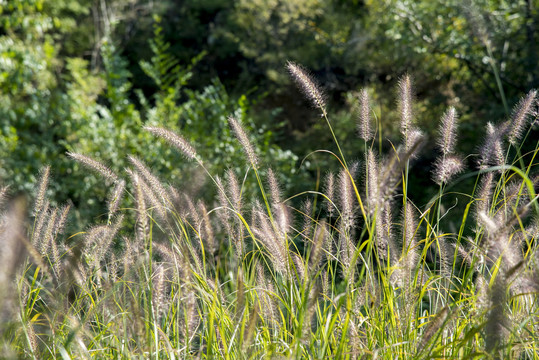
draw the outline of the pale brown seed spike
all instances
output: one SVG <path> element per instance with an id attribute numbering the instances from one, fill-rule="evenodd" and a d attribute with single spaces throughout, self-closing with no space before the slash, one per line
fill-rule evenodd
<path id="1" fill-rule="evenodd" d="M 280 187 L 275 174 L 271 168 L 269 168 L 268 171 L 268 183 L 270 190 L 271 197 L 274 204 L 275 203 L 276 204 L 281 202 L 281 196 Z"/>
<path id="2" fill-rule="evenodd" d="M 296 272 L 297 273 L 299 282 L 303 282 L 305 278 L 305 265 L 302 258 L 297 254 L 293 252 L 290 253 L 290 254 L 294 264 Z"/>
<path id="3" fill-rule="evenodd" d="M 301 211 L 303 215 L 303 225 L 301 233 L 302 237 L 307 241 L 311 240 L 312 230 L 314 223 L 312 218 L 313 206 L 311 199 L 307 199 L 307 200 L 303 202 Z"/>
<path id="4" fill-rule="evenodd" d="M 325 189 L 327 200 L 325 197 L 324 199 L 326 206 L 329 218 L 333 218 L 334 206 L 331 202 L 335 202 L 334 196 L 335 190 L 335 178 L 334 173 L 330 172 L 329 172 L 326 177 L 326 184 Z"/>
<path id="5" fill-rule="evenodd" d="M 403 253 L 404 261 L 407 272 L 406 286 L 410 287 L 413 276 L 413 272 L 417 264 L 419 256 L 418 254 L 416 237 L 417 229 L 417 224 L 415 216 L 415 212 L 413 208 L 413 205 L 409 200 L 403 212 L 403 240 L 404 244 L 403 249 Z"/>
<path id="6" fill-rule="evenodd" d="M 247 134 L 239 122 L 235 117 L 231 116 L 228 119 L 229 124 L 233 131 L 243 148 L 250 163 L 253 168 L 257 169 L 259 164 L 258 158 L 251 143 L 248 138 Z"/>
<path id="7" fill-rule="evenodd" d="M 321 110 L 323 115 L 326 116 L 326 108 L 325 97 L 321 91 L 319 86 L 303 67 L 299 65 L 292 62 L 288 61 L 286 66 L 291 76 L 296 83 L 303 91 L 309 100 L 317 107 Z"/>
<path id="8" fill-rule="evenodd" d="M 38 183 L 39 184 L 35 202 L 34 209 L 34 213 L 37 217 L 41 211 L 45 202 L 46 192 L 48 186 L 50 173 L 50 166 L 45 166 L 42 170 L 40 175 L 40 179 Z"/>
<path id="9" fill-rule="evenodd" d="M 413 101 L 413 87 L 411 77 L 406 73 L 399 81 L 399 92 L 398 105 L 401 117 L 401 133 L 405 139 L 405 142 L 408 137 L 409 129 L 411 128 L 413 119 L 413 111 L 412 107 Z"/>
<path id="10" fill-rule="evenodd" d="M 228 192 L 232 201 L 234 207 L 237 212 L 241 212 L 242 204 L 241 195 L 241 191 L 238 180 L 235 174 L 232 170 L 229 169 L 226 174 L 227 174 L 228 184 Z"/>
<path id="11" fill-rule="evenodd" d="M 118 176 L 109 168 L 103 164 L 87 156 L 81 154 L 68 152 L 67 155 L 76 161 L 97 172 L 107 179 L 113 182 L 118 181 Z"/>
<path id="12" fill-rule="evenodd" d="M 49 201 L 45 200 L 44 204 L 36 220 L 36 225 L 33 232 L 32 231 L 31 241 L 32 245 L 33 245 L 39 249 L 41 248 L 41 244 L 37 243 L 39 242 L 37 241 L 41 239 L 43 229 L 47 220 L 49 216 Z"/>
<path id="13" fill-rule="evenodd" d="M 219 176 L 216 176 L 215 179 L 217 188 L 217 194 L 219 202 L 221 209 L 216 213 L 219 219 L 221 224 L 225 229 L 228 236 L 230 240 L 234 241 L 236 244 L 232 229 L 231 220 L 231 213 L 229 210 L 229 205 L 224 186 L 223 182 Z"/>
<path id="14" fill-rule="evenodd" d="M 125 181 L 123 180 L 119 180 L 116 184 L 112 192 L 109 197 L 108 202 L 108 207 L 109 215 L 113 215 L 118 209 L 121 201 L 122 200 L 125 189 Z"/>
<path id="15" fill-rule="evenodd" d="M 371 127 L 371 108 L 367 89 L 362 89 L 359 94 L 359 113 L 358 130 L 360 138 L 366 141 L 370 141 L 373 137 L 373 133 Z"/>
<path id="16" fill-rule="evenodd" d="M 435 164 L 434 174 L 434 178 L 435 182 L 439 185 L 447 183 L 456 175 L 460 174 L 464 169 L 464 165 L 461 158 L 455 155 L 450 155 L 438 158 Z"/>
<path id="17" fill-rule="evenodd" d="M 169 197 L 168 192 L 165 187 L 155 175 L 153 175 L 146 165 L 139 159 L 135 157 L 130 155 L 128 158 L 130 162 L 134 165 L 137 171 L 145 180 L 151 187 L 156 195 L 158 195 L 164 206 L 170 206 L 172 203 Z"/>
<path id="18" fill-rule="evenodd" d="M 405 149 L 408 154 L 409 152 L 409 157 L 413 159 L 413 158 L 417 158 L 418 154 L 419 146 L 423 140 L 424 136 L 423 132 L 415 127 L 411 127 L 408 131 L 408 135 L 405 141 Z"/>
<path id="19" fill-rule="evenodd" d="M 57 220 L 55 225 L 54 234 L 55 237 L 63 232 L 64 229 L 66 224 L 68 215 L 72 205 L 71 203 L 66 204 L 68 205 L 63 206 L 60 210 L 60 215 Z"/>
<path id="20" fill-rule="evenodd" d="M 498 127 L 489 122 L 486 127 L 486 137 L 482 146 L 479 152 L 480 153 L 479 166 L 480 169 L 485 169 L 491 166 L 501 166 L 505 163 L 503 147 L 502 141 L 502 137 L 506 132 L 507 127 L 504 123 L 502 126 Z"/>
<path id="21" fill-rule="evenodd" d="M 280 234 L 276 234 L 270 222 L 266 216 L 262 211 L 258 210 L 256 211 L 257 219 L 257 223 L 259 230 L 256 228 L 253 229 L 258 240 L 259 240 L 267 247 L 276 270 L 283 275 L 289 275 L 288 256 L 288 251 L 285 240 Z"/>
<path id="22" fill-rule="evenodd" d="M 182 137 L 178 135 L 172 131 L 161 127 L 155 127 L 147 126 L 143 128 L 156 136 L 160 137 L 179 150 L 185 155 L 187 159 L 196 160 L 197 155 L 196 151 L 190 143 Z"/>
<path id="23" fill-rule="evenodd" d="M 340 201 L 341 211 L 341 223 L 343 224 L 345 232 L 348 233 L 354 225 L 354 216 L 353 212 L 355 201 L 352 184 L 349 173 L 345 170 L 342 170 L 339 174 L 340 195 L 341 197 Z"/>
<path id="24" fill-rule="evenodd" d="M 324 243 L 328 235 L 327 233 L 326 222 L 322 221 L 315 230 L 314 235 L 312 240 L 312 244 L 309 257 L 309 265 L 310 271 L 316 271 L 321 263 Z"/>
<path id="25" fill-rule="evenodd" d="M 439 136 L 438 145 L 443 155 L 445 156 L 453 153 L 455 148 L 456 140 L 457 119 L 457 115 L 456 111 L 454 107 L 450 107 L 444 114 L 442 117 L 440 126 L 439 131 Z"/>
<path id="26" fill-rule="evenodd" d="M 48 256 L 51 243 L 55 239 L 53 238 L 54 234 L 54 231 L 58 209 L 54 208 L 50 216 L 43 239 L 41 239 L 42 241 L 38 246 L 42 255 L 44 256 Z"/>
<path id="27" fill-rule="evenodd" d="M 527 125 L 529 119 L 534 110 L 533 108 L 535 105 L 535 101 L 537 97 L 537 90 L 531 90 L 527 95 L 520 100 L 513 110 L 511 121 L 511 129 L 508 136 L 509 141 L 512 145 L 516 145 L 520 139 L 524 130 Z"/>
<path id="28" fill-rule="evenodd" d="M 202 224 L 200 233 L 203 234 L 203 238 L 209 251 L 210 255 L 213 255 L 217 249 L 217 245 L 215 241 L 213 230 L 207 209 L 203 201 L 198 201 L 198 206 L 201 217 Z"/>
<path id="29" fill-rule="evenodd" d="M 165 304 L 166 299 L 165 292 L 166 294 L 165 273 L 165 269 L 163 264 L 157 264 L 154 275 L 152 280 L 153 289 L 152 293 L 153 297 L 152 301 L 157 319 L 158 323 L 160 321 L 165 311 L 166 303 Z"/>
<path id="30" fill-rule="evenodd" d="M 367 179 L 366 190 L 367 196 L 367 200 L 370 214 L 374 214 L 377 209 L 381 203 L 380 193 L 379 188 L 379 179 L 378 175 L 379 170 L 379 166 L 377 158 L 373 150 L 368 148 L 367 155 L 366 167 Z"/>
<path id="31" fill-rule="evenodd" d="M 445 306 L 441 311 L 437 313 L 434 317 L 428 324 L 424 332 L 420 343 L 417 349 L 418 355 L 423 350 L 424 350 L 429 341 L 436 332 L 443 326 L 447 319 L 449 314 L 449 307 Z"/>
<path id="32" fill-rule="evenodd" d="M 133 172 L 129 168 L 126 171 L 130 177 L 133 183 L 137 215 L 136 220 L 136 229 L 137 227 L 136 237 L 139 243 L 143 241 L 147 236 L 149 231 L 149 227 L 148 218 L 146 211 L 146 204 L 142 186 L 141 187 L 141 182 L 138 174 Z"/>

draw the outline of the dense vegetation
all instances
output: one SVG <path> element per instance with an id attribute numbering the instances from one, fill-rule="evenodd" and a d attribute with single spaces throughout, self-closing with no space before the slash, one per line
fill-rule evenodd
<path id="1" fill-rule="evenodd" d="M 539 358 L 537 297 L 539 285 L 537 174 L 538 72 L 536 37 L 539 15 L 535 1 L 347 1 L 333 0 L 259 1 L 191 0 L 187 1 L 99 0 L 56 1 L 0 0 L 0 152 L 0 205 L 2 209 L 0 229 L 0 346 L 4 358 L 377 358 Z"/>

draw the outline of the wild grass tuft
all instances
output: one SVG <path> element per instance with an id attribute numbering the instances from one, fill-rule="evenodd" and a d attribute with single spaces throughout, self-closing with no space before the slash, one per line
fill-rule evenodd
<path id="1" fill-rule="evenodd" d="M 306 191 L 288 199 L 279 184 L 279 173 L 260 163 L 246 132 L 233 116 L 228 123 L 246 152 L 246 164 L 233 164 L 225 174 L 209 174 L 192 146 L 180 136 L 165 128 L 145 127 L 202 166 L 215 186 L 215 201 L 205 202 L 161 181 L 139 157 L 131 156 L 125 179 L 109 170 L 102 162 L 73 152 L 67 155 L 104 176 L 110 189 L 106 210 L 107 219 L 79 232 L 64 235 L 71 204 L 59 207 L 46 195 L 50 168 L 45 167 L 38 183 L 33 211 L 28 211 L 22 198 L 9 199 L 5 187 L 0 189 L 0 204 L 5 207 L 0 224 L 0 338 L 6 357 L 42 359 L 68 358 L 229 359 L 282 358 L 345 359 L 374 358 L 395 359 L 468 358 L 539 359 L 539 264 L 537 196 L 537 159 L 539 145 L 522 156 L 520 145 L 531 140 L 528 129 L 536 120 L 537 92 L 531 91 L 516 106 L 510 123 L 489 123 L 479 155 L 464 157 L 456 152 L 458 114 L 453 107 L 442 113 L 433 181 L 440 186 L 426 205 L 412 200 L 409 173 L 413 171 L 429 179 L 428 169 L 415 168 L 424 136 L 414 123 L 413 80 L 407 75 L 399 83 L 398 105 L 401 115 L 402 146 L 395 144 L 387 154 L 377 153 L 372 128 L 371 106 L 366 91 L 359 93 L 359 130 L 366 159 L 361 165 L 345 159 L 335 136 L 319 85 L 301 66 L 288 62 L 287 69 L 311 102 L 321 110 L 340 153 L 331 153 L 341 169 L 327 173 L 322 191 Z M 245 198 L 243 188 L 254 176 L 261 192 L 259 198 Z M 451 187 L 471 176 L 477 180 L 467 192 L 453 192 Z M 480 171 L 463 173 L 466 162 L 477 162 Z M 243 179 L 237 175 L 241 167 L 245 172 Z"/>

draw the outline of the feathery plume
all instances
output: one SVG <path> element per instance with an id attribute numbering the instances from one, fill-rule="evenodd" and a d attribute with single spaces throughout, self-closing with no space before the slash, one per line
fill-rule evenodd
<path id="1" fill-rule="evenodd" d="M 145 180 L 149 184 L 151 189 L 153 189 L 155 194 L 161 199 L 164 206 L 170 206 L 172 202 L 169 197 L 168 193 L 164 186 L 155 175 L 153 175 L 146 165 L 139 159 L 133 156 L 129 155 L 128 158 L 130 162 L 134 165 L 137 171 Z"/>
<path id="2" fill-rule="evenodd" d="M 288 260 L 288 250 L 286 244 L 285 239 L 274 231 L 268 219 L 263 212 L 255 209 L 257 218 L 257 228 L 252 228 L 256 236 L 268 250 L 276 270 L 284 275 L 288 275 L 289 271 Z"/>
<path id="3" fill-rule="evenodd" d="M 56 218 L 58 210 L 57 208 L 54 208 L 51 214 L 50 215 L 47 226 L 45 232 L 44 237 L 39 245 L 39 247 L 40 251 L 43 256 L 47 256 L 49 251 L 49 247 L 50 247 L 52 241 L 54 241 L 54 231 L 56 222 Z"/>
<path id="4" fill-rule="evenodd" d="M 497 166 L 501 166 L 505 164 L 503 146 L 502 141 L 502 137 L 506 132 L 506 126 L 497 127 L 489 122 L 486 129 L 486 137 L 482 146 L 479 152 L 480 153 L 479 166 L 480 169 L 485 169 L 492 165 Z"/>
<path id="5" fill-rule="evenodd" d="M 270 190 L 270 192 L 273 203 L 280 203 L 281 201 L 281 196 L 280 187 L 275 174 L 271 168 L 269 168 L 268 171 L 268 182 Z"/>
<path id="6" fill-rule="evenodd" d="M 118 176 L 109 168 L 103 164 L 87 156 L 81 154 L 69 152 L 68 151 L 67 155 L 76 161 L 86 166 L 91 169 L 96 171 L 104 177 L 109 180 L 113 182 L 118 181 Z"/>
<path id="7" fill-rule="evenodd" d="M 311 200 L 309 199 L 308 199 L 302 203 L 301 213 L 303 214 L 303 224 L 301 232 L 301 236 L 308 241 L 311 237 L 312 234 L 313 220 L 311 216 L 312 215 L 313 205 Z"/>
<path id="8" fill-rule="evenodd" d="M 437 333 L 440 328 L 444 325 L 449 314 L 450 307 L 446 306 L 437 313 L 431 321 L 427 325 L 417 349 L 418 354 L 422 352 L 425 348 L 432 336 Z"/>
<path id="9" fill-rule="evenodd" d="M 54 232 L 54 236 L 56 237 L 57 235 L 62 233 L 65 227 L 67 220 L 68 215 L 72 205 L 73 204 L 69 203 L 67 204 L 61 208 L 59 212 L 60 214 L 56 222 Z"/>
<path id="10" fill-rule="evenodd" d="M 464 165 L 460 157 L 455 155 L 446 155 L 448 156 L 439 157 L 435 163 L 434 174 L 434 178 L 435 182 L 439 185 L 449 182 L 454 176 L 460 173 L 464 170 Z"/>
<path id="11" fill-rule="evenodd" d="M 380 196 L 378 176 L 378 162 L 375 154 L 372 149 L 368 149 L 366 157 L 367 157 L 366 164 L 366 171 L 367 175 L 366 180 L 366 186 L 367 200 L 370 213 L 373 214 L 376 210 L 380 203 Z"/>
<path id="12" fill-rule="evenodd" d="M 154 309 L 156 316 L 156 321 L 160 321 L 165 311 L 166 303 L 166 299 L 165 292 L 166 294 L 165 273 L 165 269 L 163 264 L 157 264 L 152 283 L 153 287 L 152 297 L 153 297 L 152 301 Z"/>
<path id="13" fill-rule="evenodd" d="M 323 220 L 317 227 L 314 233 L 314 236 L 312 240 L 313 243 L 310 251 L 309 260 L 309 269 L 312 271 L 316 271 L 321 262 L 322 258 L 324 243 L 328 235 L 327 232 L 326 224 Z"/>
<path id="14" fill-rule="evenodd" d="M 290 254 L 295 266 L 295 269 L 297 273 L 299 281 L 303 282 L 305 278 L 305 265 L 302 258 L 297 254 L 295 252 L 291 252 Z"/>
<path id="15" fill-rule="evenodd" d="M 490 200 L 492 193 L 493 184 L 494 176 L 493 172 L 488 172 L 483 174 L 481 178 L 477 195 L 475 201 L 475 218 L 479 221 L 481 213 L 488 214 L 490 209 Z"/>
<path id="16" fill-rule="evenodd" d="M 125 170 L 131 178 L 135 186 L 137 206 L 138 216 L 142 215 L 146 217 L 146 208 L 145 210 L 146 201 L 138 201 L 142 198 L 148 201 L 152 205 L 155 212 L 158 218 L 164 222 L 168 221 L 167 220 L 167 215 L 166 210 L 149 185 L 136 173 L 135 173 L 130 169 Z M 147 226 L 147 218 L 140 218 L 142 221 L 141 225 Z"/>
<path id="17" fill-rule="evenodd" d="M 50 166 L 45 166 L 42 170 L 40 175 L 40 179 L 38 183 L 39 185 L 35 202 L 34 208 L 34 212 L 36 216 L 38 215 L 43 208 L 43 206 L 45 203 L 46 192 L 48 185 L 50 173 Z M 3 194 L 7 188 L 3 188 Z"/>
<path id="18" fill-rule="evenodd" d="M 418 255 L 416 235 L 417 229 L 417 225 L 413 208 L 413 205 L 409 200 L 404 209 L 403 214 L 403 258 L 406 271 L 406 276 L 405 280 L 406 288 L 410 287 L 412 282 L 414 269 L 416 268 L 418 261 L 419 255 Z"/>
<path id="19" fill-rule="evenodd" d="M 229 205 L 224 186 L 222 179 L 217 175 L 215 178 L 217 189 L 217 194 L 219 205 L 223 208 L 217 212 L 218 217 L 221 224 L 225 229 L 230 240 L 234 239 L 233 234 L 230 218 L 231 218 L 230 213 L 228 209 Z"/>
<path id="20" fill-rule="evenodd" d="M 159 127 L 155 127 L 145 126 L 144 129 L 159 137 L 160 137 L 179 150 L 185 155 L 187 159 L 196 160 L 196 151 L 187 140 L 170 130 L 163 128 Z"/>
<path id="21" fill-rule="evenodd" d="M 146 211 L 146 203 L 143 190 L 140 179 L 138 174 L 130 170 L 127 172 L 131 178 L 134 188 L 135 201 L 137 214 L 136 221 L 136 237 L 139 242 L 142 242 L 146 237 L 148 235 L 149 229 L 148 217 Z"/>
<path id="22" fill-rule="evenodd" d="M 327 200 L 325 197 L 324 199 L 326 206 L 329 218 L 333 218 L 334 207 L 335 206 L 331 203 L 335 201 L 334 197 L 335 189 L 335 177 L 333 172 L 329 172 L 326 177 L 326 182 L 325 189 Z M 328 199 L 330 200 L 332 201 L 328 201 Z"/>
<path id="23" fill-rule="evenodd" d="M 516 145 L 520 139 L 525 128 L 527 124 L 529 118 L 533 111 L 533 107 L 534 107 L 537 96 L 537 90 L 531 90 L 525 97 L 521 98 L 519 102 L 515 107 L 512 114 L 511 121 L 511 129 L 508 136 L 509 141 L 512 145 Z"/>
<path id="24" fill-rule="evenodd" d="M 438 145 L 443 155 L 445 156 L 453 153 L 456 141 L 457 117 L 456 111 L 454 107 L 450 107 L 444 114 L 442 117 L 440 126 L 439 131 L 439 136 Z"/>
<path id="25" fill-rule="evenodd" d="M 108 206 L 109 214 L 111 215 L 115 213 L 118 209 L 124 193 L 125 189 L 125 181 L 123 180 L 119 180 L 116 184 L 112 192 L 109 197 L 108 202 Z"/>
<path id="26" fill-rule="evenodd" d="M 44 226 L 49 214 L 49 201 L 45 200 L 39 215 L 36 220 L 36 225 L 33 232 L 31 237 L 31 241 L 32 245 L 33 245 L 40 249 L 42 245 L 42 243 L 38 244 L 38 241 L 41 237 L 43 229 Z"/>
<path id="27" fill-rule="evenodd" d="M 412 88 L 413 88 L 411 77 L 407 74 L 400 79 L 398 84 L 399 88 L 398 108 L 400 112 L 401 118 L 401 133 L 404 138 L 406 143 L 408 143 L 407 139 L 409 135 L 409 131 L 412 126 L 413 116 L 413 92 Z"/>
<path id="28" fill-rule="evenodd" d="M 417 158 L 419 149 L 424 136 L 423 132 L 415 127 L 411 127 L 408 131 L 408 135 L 405 141 L 405 149 L 408 154 L 409 158 Z"/>
<path id="29" fill-rule="evenodd" d="M 509 334 L 508 328 L 509 322 L 506 312 L 507 294 L 507 284 L 503 274 L 498 274 L 494 282 L 493 287 L 489 290 L 490 309 L 487 316 L 487 321 L 485 325 L 485 349 L 487 353 L 495 355 L 504 344 Z"/>
<path id="30" fill-rule="evenodd" d="M 237 119 L 233 116 L 229 116 L 228 119 L 229 124 L 236 136 L 242 146 L 251 165 L 256 169 L 258 168 L 259 161 L 257 156 L 251 143 L 248 138 L 247 134 Z"/>
<path id="31" fill-rule="evenodd" d="M 362 89 L 359 94 L 359 112 L 358 131 L 361 139 L 365 141 L 370 141 L 373 137 L 373 133 L 371 129 L 371 109 L 369 101 L 369 97 L 367 89 Z"/>
<path id="32" fill-rule="evenodd" d="M 238 180 L 234 172 L 230 169 L 226 172 L 228 183 L 227 181 L 228 187 L 228 192 L 231 199 L 234 207 L 237 212 L 241 212 L 242 205 L 241 196 L 241 191 Z"/>
<path id="33" fill-rule="evenodd" d="M 340 195 L 341 195 L 340 203 L 341 209 L 341 222 L 344 227 L 345 234 L 346 232 L 347 234 L 354 225 L 354 216 L 353 212 L 355 201 L 352 184 L 349 173 L 345 170 L 341 170 L 339 174 Z"/>
<path id="34" fill-rule="evenodd" d="M 209 251 L 210 255 L 213 255 L 217 249 L 217 244 L 216 244 L 210 219 L 205 205 L 202 201 L 198 201 L 198 206 L 201 217 L 201 228 L 200 230 L 201 236 L 204 240 Z"/>
<path id="35" fill-rule="evenodd" d="M 324 116 L 326 115 L 326 108 L 325 97 L 321 91 L 319 86 L 303 67 L 299 65 L 292 62 L 288 61 L 286 66 L 291 76 L 296 83 L 303 91 L 309 100 L 317 107 L 321 110 Z"/>
<path id="36" fill-rule="evenodd" d="M 276 222 L 277 227 L 283 237 L 289 230 L 291 222 L 289 209 L 281 200 L 281 193 L 279 184 L 276 176 L 270 167 L 268 171 L 268 181 L 272 202 L 272 209 L 274 217 Z"/>

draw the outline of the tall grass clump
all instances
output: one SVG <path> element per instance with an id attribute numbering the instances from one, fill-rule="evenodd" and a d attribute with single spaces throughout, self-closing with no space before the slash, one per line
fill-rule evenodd
<path id="1" fill-rule="evenodd" d="M 129 156 L 130 167 L 122 173 L 114 173 L 102 162 L 84 154 L 68 153 L 71 158 L 102 175 L 104 186 L 110 188 L 105 220 L 74 234 L 64 233 L 71 205 L 55 207 L 46 192 L 51 169 L 44 166 L 32 205 L 19 195 L 10 198 L 8 188 L 1 188 L 0 277 L 1 352 L 5 358 L 194 359 L 317 358 L 359 359 L 502 358 L 539 359 L 539 249 L 539 209 L 536 192 L 538 142 L 529 135 L 537 119 L 538 94 L 532 90 L 517 104 L 510 119 L 500 123 L 489 123 L 479 153 L 465 157 L 457 153 L 458 115 L 453 107 L 442 113 L 437 143 L 438 157 L 431 173 L 422 174 L 438 186 L 427 204 L 414 203 L 409 195 L 409 173 L 423 171 L 414 167 L 426 138 L 416 126 L 412 78 L 405 76 L 399 83 L 402 145 L 385 154 L 377 152 L 371 103 L 366 90 L 360 92 L 358 129 L 364 150 L 365 162 L 346 161 L 334 133 L 321 88 L 302 66 L 288 62 L 288 72 L 322 115 L 333 135 L 339 152 L 322 151 L 335 159 L 341 169 L 328 173 L 321 191 L 306 191 L 288 198 L 281 190 L 278 173 L 261 161 L 240 121 L 230 116 L 229 125 L 246 152 L 245 173 L 240 178 L 232 169 L 224 174 L 210 174 L 194 147 L 181 136 L 165 128 L 145 127 L 159 141 L 166 141 L 209 175 L 216 201 L 208 204 L 161 180 L 138 156 Z M 257 181 L 260 197 L 245 198 L 243 190 L 248 181 Z M 467 192 L 454 192 L 455 184 L 468 177 L 476 180 Z M 521 143 L 535 141 L 534 149 L 523 154 Z"/>

